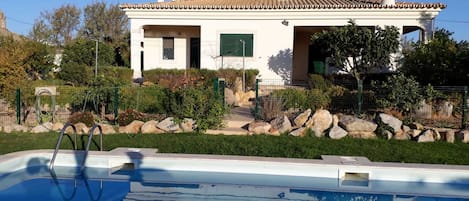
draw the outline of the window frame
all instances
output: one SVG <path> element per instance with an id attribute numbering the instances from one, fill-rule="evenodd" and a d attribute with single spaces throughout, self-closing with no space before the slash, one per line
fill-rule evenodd
<path id="1" fill-rule="evenodd" d="M 173 37 L 162 37 L 162 56 L 163 60 L 173 60 L 175 59 L 175 55 L 174 54 L 175 50 L 174 46 L 175 38 Z M 169 41 L 169 40 L 173 42 L 169 45 L 171 46 L 170 48 L 166 48 L 165 45 L 165 41 Z M 169 50 L 170 52 L 168 52 Z M 169 55 L 167 54 L 169 53 Z"/>
<path id="2" fill-rule="evenodd" d="M 245 57 L 253 57 L 254 55 L 254 34 L 250 33 L 221 33 L 220 36 L 220 56 L 240 57 L 244 57 L 243 56 L 242 44 L 240 40 L 244 40 L 245 42 Z"/>

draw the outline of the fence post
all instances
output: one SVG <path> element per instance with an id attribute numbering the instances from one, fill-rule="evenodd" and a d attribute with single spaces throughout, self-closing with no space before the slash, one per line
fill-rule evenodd
<path id="1" fill-rule="evenodd" d="M 219 80 L 216 76 L 214 79 L 213 77 L 213 80 L 214 92 L 216 96 L 219 92 Z"/>
<path id="2" fill-rule="evenodd" d="M 362 107 L 362 101 L 363 85 L 363 80 L 357 80 L 358 87 L 357 100 L 358 111 L 357 112 L 358 115 L 361 115 Z"/>
<path id="3" fill-rule="evenodd" d="M 117 122 L 118 114 L 119 101 L 118 103 L 119 89 L 117 86 L 114 89 L 114 124 L 118 123 Z"/>
<path id="4" fill-rule="evenodd" d="M 16 114 L 17 124 L 21 124 L 21 92 L 20 88 L 17 88 L 16 91 Z"/>
<path id="5" fill-rule="evenodd" d="M 467 128 L 468 108 L 468 101 L 467 103 L 468 95 L 468 86 L 464 86 L 463 98 L 462 105 L 463 103 L 462 119 L 461 128 L 463 129 Z"/>
<path id="6" fill-rule="evenodd" d="M 225 80 L 226 79 L 223 78 L 219 79 L 219 85 L 222 102 L 222 105 L 225 106 Z"/>
<path id="7" fill-rule="evenodd" d="M 255 120 L 258 120 L 259 118 L 259 79 L 256 79 L 255 88 L 255 97 L 256 95 L 255 102 Z"/>

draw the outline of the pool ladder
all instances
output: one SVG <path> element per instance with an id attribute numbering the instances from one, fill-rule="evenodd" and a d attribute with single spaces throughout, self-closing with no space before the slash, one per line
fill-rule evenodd
<path id="1" fill-rule="evenodd" d="M 52 170 L 54 166 L 55 160 L 60 148 L 61 143 L 65 134 L 65 132 L 68 127 L 72 127 L 74 134 L 74 140 L 71 139 L 69 135 L 67 135 L 70 139 L 72 141 L 73 149 L 77 151 L 77 132 L 76 128 L 72 123 L 68 122 L 67 122 L 62 129 L 59 136 L 53 155 L 49 165 L 49 169 Z M 103 148 L 103 144 L 102 135 L 103 137 L 102 127 L 98 124 L 94 124 L 92 128 L 89 130 L 88 135 L 89 135 L 88 140 L 84 154 L 83 160 L 80 167 L 80 174 L 83 171 L 89 150 L 92 140 L 95 129 L 97 128 L 99 129 L 100 141 L 99 149 L 101 152 Z"/>

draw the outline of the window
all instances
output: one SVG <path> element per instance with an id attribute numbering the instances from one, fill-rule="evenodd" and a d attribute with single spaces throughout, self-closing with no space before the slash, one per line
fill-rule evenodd
<path id="1" fill-rule="evenodd" d="M 220 55 L 223 56 L 233 56 L 242 57 L 243 55 L 243 45 L 242 41 L 246 42 L 245 43 L 245 49 L 244 56 L 248 57 L 252 57 L 253 55 L 253 34 L 221 34 L 220 37 Z"/>
<path id="2" fill-rule="evenodd" d="M 173 60 L 174 58 L 174 37 L 163 37 L 163 59 L 166 60 Z"/>

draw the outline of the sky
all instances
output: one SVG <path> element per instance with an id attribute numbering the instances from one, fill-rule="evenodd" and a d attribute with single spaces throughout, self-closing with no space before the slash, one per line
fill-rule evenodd
<path id="1" fill-rule="evenodd" d="M 13 32 L 24 35 L 28 35 L 35 20 L 39 17 L 41 12 L 46 11 L 51 11 L 65 4 L 73 4 L 80 8 L 82 8 L 97 0 L 0 0 L 0 10 L 2 10 L 7 18 L 7 29 Z M 438 2 L 446 4 L 447 8 L 442 11 L 436 19 L 436 27 L 440 28 L 444 28 L 454 33 L 453 37 L 457 40 L 469 40 L 469 0 L 407 0 L 405 1 L 422 2 Z M 129 3 L 140 3 L 153 2 L 156 0 L 105 0 L 108 4 Z"/>

